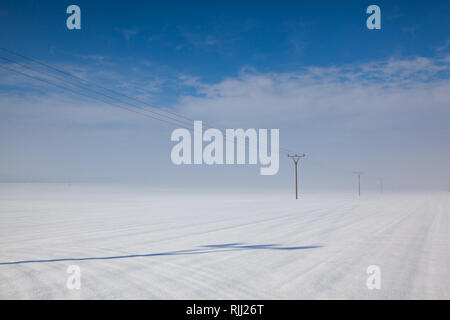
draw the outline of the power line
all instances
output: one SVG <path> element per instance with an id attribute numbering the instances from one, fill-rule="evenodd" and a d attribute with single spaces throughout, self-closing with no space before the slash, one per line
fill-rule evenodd
<path id="1" fill-rule="evenodd" d="M 179 126 L 192 132 L 194 130 L 185 126 L 190 124 L 182 123 L 180 120 L 165 116 L 166 115 L 156 114 L 159 116 L 165 117 L 170 119 L 173 121 L 164 121 L 164 120 L 150 115 L 146 115 L 145 112 L 156 113 L 149 110 L 141 108 L 135 105 L 130 105 L 132 106 L 140 110 L 140 111 L 133 110 L 133 109 L 112 103 L 103 99 L 74 90 L 54 83 L 54 82 L 41 78 L 30 75 L 23 72 L 0 65 L 4 69 L 26 76 L 30 78 L 44 82 L 53 85 L 57 87 L 71 92 L 77 94 L 97 100 L 102 102 L 108 104 L 139 114 L 144 115 L 150 118 L 168 123 Z M 56 76 L 47 72 L 44 72 L 3 57 L 0 56 L 0 59 L 16 64 L 38 73 L 47 75 L 58 80 L 90 91 L 107 97 L 113 100 L 118 100 L 115 98 L 110 96 L 94 90 L 79 85 Z M 218 129 L 225 133 L 225 139 L 230 140 L 226 130 L 222 129 Z M 231 137 L 231 139 L 234 144 L 234 137 Z M 265 145 L 264 141 L 259 143 Z"/>
<path id="2" fill-rule="evenodd" d="M 48 76 L 56 79 L 65 83 L 73 85 L 80 88 L 103 96 L 112 100 L 117 100 L 121 102 L 124 102 L 120 100 L 111 96 L 79 84 L 68 81 L 51 73 L 46 72 L 38 70 L 10 59 L 0 56 L 0 59 L 16 64 L 22 67 L 35 72 L 47 75 Z M 170 119 L 174 121 L 179 122 L 183 125 L 187 125 L 186 123 L 181 120 L 161 114 L 157 112 L 151 110 L 145 109 L 137 105 L 128 103 L 130 105 L 134 107 L 143 111 L 147 112 L 163 117 Z"/>
<path id="3" fill-rule="evenodd" d="M 60 73 L 78 80 L 88 84 L 90 84 L 108 91 L 110 92 L 127 98 L 144 104 L 152 108 L 159 109 L 158 107 L 136 98 L 117 91 L 111 89 L 95 82 L 79 77 L 71 73 L 55 67 L 41 61 L 24 55 L 6 48 L 0 46 L 0 49 L 11 54 L 18 56 L 24 59 L 28 60 L 45 67 Z M 175 116 L 183 118 L 191 122 L 194 120 L 179 114 L 166 110 L 163 111 L 166 113 L 171 114 Z"/>
<path id="4" fill-rule="evenodd" d="M 86 80 L 70 73 L 47 64 L 35 59 L 28 57 L 24 55 L 5 48 L 0 47 L 0 49 L 23 58 L 61 73 L 69 76 L 83 82 L 91 84 L 114 93 L 142 103 L 152 108 L 159 109 L 158 108 L 143 101 L 108 88 L 92 81 Z M 49 75 L 62 81 L 102 95 L 114 100 L 115 98 L 85 87 L 66 80 L 49 73 L 26 66 L 17 62 L 4 57 L 0 57 L 5 60 L 22 66 L 33 71 L 44 74 Z M 161 114 L 161 113 L 140 108 L 139 106 L 131 105 L 144 111 L 150 112 L 157 115 L 181 122 L 186 125 L 183 120 L 175 119 L 171 117 Z M 194 120 L 176 113 L 168 111 L 163 111 L 165 112 L 190 121 L 193 122 Z M 216 128 L 224 134 L 225 138 L 229 140 L 228 134 L 225 129 L 221 128 Z M 280 150 L 284 150 L 286 152 L 295 152 L 287 148 L 279 147 Z M 213 128 L 209 125 L 207 123 L 203 123 L 206 128 Z M 260 143 L 267 146 L 268 145 L 263 142 Z M 234 137 L 230 138 L 234 141 Z"/>
<path id="5" fill-rule="evenodd" d="M 175 126 L 179 126 L 179 124 L 168 121 L 165 120 L 160 118 L 154 117 L 145 113 L 123 106 L 113 103 L 107 101 L 97 97 L 78 92 L 69 88 L 59 85 L 47 80 L 24 73 L 23 72 L 0 65 L 0 67 L 6 70 L 20 74 L 29 78 L 43 82 L 57 87 L 79 95 L 94 99 L 113 106 L 119 108 L 142 115 L 143 116 L 167 123 Z M 192 129 L 186 128 L 184 128 L 190 130 Z"/>
<path id="6" fill-rule="evenodd" d="M 74 82 L 65 79 L 48 72 L 42 71 L 16 61 L 0 56 L 1 59 L 18 65 L 29 70 L 48 76 L 63 82 L 105 97 L 114 101 L 118 101 L 121 103 L 125 103 L 139 110 L 137 110 L 113 102 L 107 101 L 98 97 L 86 94 L 58 84 L 48 80 L 39 77 L 35 77 L 26 73 L 0 65 L 3 69 L 23 75 L 32 79 L 44 82 L 79 95 L 100 101 L 106 104 L 126 110 L 150 118 L 176 126 L 182 126 L 182 128 L 192 131 L 187 125 L 186 121 L 194 122 L 194 120 L 177 113 L 166 110 L 161 110 L 157 107 L 144 101 L 118 91 L 113 90 L 95 82 L 79 77 L 71 73 L 52 66 L 48 64 L 35 59 L 2 47 L 0 49 L 8 53 L 22 58 L 49 69 L 70 77 L 78 81 L 95 86 L 112 93 L 140 103 L 156 110 L 149 110 L 138 105 L 129 103 L 104 93 Z M 317 164 L 325 168 L 346 173 L 352 173 L 351 171 L 341 168 L 329 166 L 318 160 L 310 156 L 308 158 Z M 287 152 L 289 157 L 289 153 L 295 153 L 292 149 L 284 148 L 280 146 L 279 149 Z M 225 134 L 225 139 L 229 138 L 224 128 L 216 128 Z M 205 127 L 211 128 L 213 127 L 205 123 Z M 169 114 L 179 118 L 175 118 L 163 113 Z M 234 143 L 234 137 L 230 137 L 232 138 Z"/>

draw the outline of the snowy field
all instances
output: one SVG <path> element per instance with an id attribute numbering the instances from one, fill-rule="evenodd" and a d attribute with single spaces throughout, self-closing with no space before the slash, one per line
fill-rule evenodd
<path id="1" fill-rule="evenodd" d="M 307 195 L 295 202 L 290 195 L 271 196 L 267 194 L 251 195 L 203 194 L 199 192 L 187 194 L 135 187 L 26 184 L 0 184 L 0 298 L 39 299 L 132 299 L 331 299 L 350 298 L 373 299 L 450 298 L 450 193 L 368 195 L 357 199 L 354 195 L 344 194 Z M 66 289 L 67 267 L 75 264 L 81 268 L 81 289 L 73 290 Z M 366 269 L 371 265 L 378 265 L 381 271 L 381 290 L 368 290 Z"/>

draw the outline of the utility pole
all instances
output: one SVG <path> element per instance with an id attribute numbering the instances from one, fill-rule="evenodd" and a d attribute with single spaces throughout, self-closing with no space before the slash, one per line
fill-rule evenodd
<path id="1" fill-rule="evenodd" d="M 288 157 L 292 159 L 295 165 L 295 183 L 296 201 L 298 198 L 298 172 L 297 168 L 298 166 L 298 162 L 300 158 L 305 157 L 305 154 L 299 155 L 296 154 L 291 156 L 291 155 L 288 154 Z"/>
<path id="2" fill-rule="evenodd" d="M 360 190 L 361 192 L 360 183 L 360 178 L 363 173 L 364 172 L 354 172 L 358 177 L 358 197 L 360 197 Z"/>

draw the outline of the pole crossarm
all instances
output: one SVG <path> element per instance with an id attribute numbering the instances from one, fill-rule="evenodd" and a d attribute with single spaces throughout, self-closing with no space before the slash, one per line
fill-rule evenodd
<path id="1" fill-rule="evenodd" d="M 293 159 L 294 163 L 298 163 L 299 159 L 306 156 L 304 155 L 306 154 L 296 155 L 298 154 L 293 155 L 289 155 L 288 153 L 288 157 Z"/>

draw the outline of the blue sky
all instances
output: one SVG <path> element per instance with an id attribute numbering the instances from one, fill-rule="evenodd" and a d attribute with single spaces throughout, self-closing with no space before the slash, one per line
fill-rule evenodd
<path id="1" fill-rule="evenodd" d="M 281 72 L 307 66 L 328 66 L 406 56 L 434 56 L 437 48 L 444 47 L 449 31 L 448 17 L 450 8 L 448 1 L 377 1 L 382 10 L 382 30 L 372 31 L 365 28 L 366 9 L 373 1 L 319 1 L 260 1 L 256 2 L 208 1 L 78 1 L 82 14 L 82 31 L 70 31 L 65 27 L 66 9 L 71 1 L 2 1 L 1 40 L 20 52 L 27 52 L 38 58 L 51 59 L 56 62 L 69 60 L 73 63 L 95 63 L 100 59 L 121 65 L 122 72 L 129 72 L 140 63 L 147 65 L 148 71 L 163 78 L 175 76 L 180 73 L 198 77 L 211 82 L 218 81 L 228 76 L 234 76 L 244 67 L 252 67 L 260 71 Z"/>
<path id="2" fill-rule="evenodd" d="M 450 34 L 450 3 L 445 1 L 241 1 L 2 1 L 0 8 L 0 33 L 1 45 L 162 107 L 227 127 L 238 126 L 280 128 L 281 145 L 314 155 L 329 166 L 373 171 L 373 176 L 387 175 L 409 187 L 415 180 L 406 180 L 419 170 L 430 188 L 443 188 L 450 176 L 447 162 L 450 158 L 448 142 L 448 94 Z M 158 183 L 179 177 L 188 184 L 193 176 L 204 182 L 219 177 L 225 180 L 231 173 L 241 177 L 245 169 L 175 169 L 168 162 L 170 130 L 161 124 L 152 125 L 156 131 L 151 131 L 139 120 L 129 119 L 118 111 L 104 111 L 98 103 L 73 97 L 56 89 L 30 82 L 1 70 L 1 108 L 4 125 L 0 148 L 9 151 L 0 164 L 0 178 L 10 181 L 22 180 L 57 181 L 67 179 L 63 172 L 71 171 L 82 180 L 103 181 L 112 176 L 112 181 L 139 181 L 150 160 L 155 162 L 157 173 L 149 174 Z M 311 186 L 340 185 L 341 176 L 311 168 L 309 182 Z M 66 7 L 71 4 L 80 5 L 82 30 L 69 31 L 66 27 Z M 368 16 L 365 11 L 371 3 L 381 7 L 382 30 L 367 30 L 365 23 Z M 291 164 L 285 163 L 278 177 L 267 179 L 269 185 L 284 186 Z M 120 145 L 128 150 L 127 156 L 116 154 L 116 145 L 107 143 L 109 136 L 124 137 Z M 49 150 L 46 141 L 60 137 L 54 144 L 65 150 L 66 158 L 55 148 Z M 135 164 L 136 172 L 123 173 L 121 169 L 131 162 Z M 160 139 L 147 149 L 146 135 Z M 410 160 L 418 151 L 426 155 Z M 353 177 L 348 177 L 343 185 L 351 185 Z M 37 159 L 32 166 L 26 161 L 31 157 Z M 256 177 L 248 183 L 260 183 L 260 177 Z M 86 132 L 91 132 L 89 144 L 85 139 Z M 80 160 L 80 151 L 90 156 Z M 255 176 L 256 169 L 243 176 Z M 105 169 L 105 158 L 111 165 Z"/>

